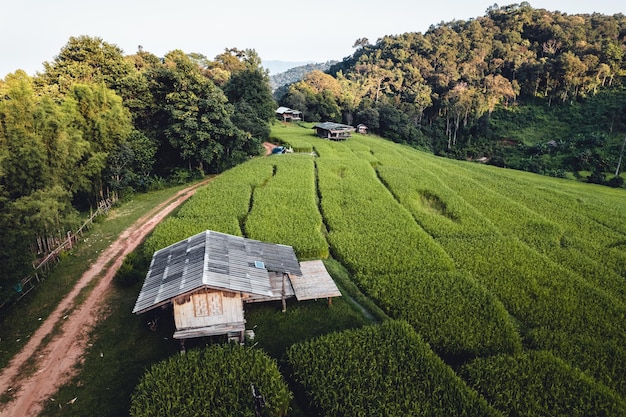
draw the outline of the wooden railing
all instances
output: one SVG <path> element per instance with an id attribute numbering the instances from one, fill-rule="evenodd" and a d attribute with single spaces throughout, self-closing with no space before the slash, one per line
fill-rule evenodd
<path id="1" fill-rule="evenodd" d="M 100 202 L 96 211 L 90 214 L 90 216 L 80 227 L 76 232 L 68 231 L 66 239 L 59 243 L 54 249 L 50 251 L 43 257 L 33 262 L 34 274 L 21 279 L 16 286 L 16 291 L 19 295 L 15 301 L 17 302 L 35 288 L 37 284 L 41 282 L 40 273 L 44 268 L 49 268 L 50 262 L 54 261 L 58 262 L 60 254 L 64 252 L 72 249 L 75 244 L 82 236 L 87 227 L 92 224 L 95 217 L 108 213 L 114 202 L 109 198 Z M 0 299 L 0 309 L 10 300 L 4 301 Z"/>

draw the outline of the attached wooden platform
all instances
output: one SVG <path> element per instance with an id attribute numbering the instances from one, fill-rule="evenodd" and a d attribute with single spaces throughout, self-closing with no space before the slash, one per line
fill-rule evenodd
<path id="1" fill-rule="evenodd" d="M 281 300 L 284 298 L 289 299 L 295 296 L 294 290 L 290 281 L 292 278 L 284 277 L 284 283 L 283 280 L 283 273 L 278 273 L 270 272 L 269 276 L 272 292 L 272 296 L 262 296 L 253 294 L 243 299 L 244 303 L 264 302 Z M 284 297 L 282 296 L 284 291 Z"/>
<path id="2" fill-rule="evenodd" d="M 327 271 L 321 259 L 320 260 L 308 261 L 300 262 L 300 268 L 302 276 L 289 275 L 291 282 L 296 297 L 298 301 L 323 298 L 341 297 L 341 293 L 332 278 Z"/>
<path id="3" fill-rule="evenodd" d="M 179 339 L 194 338 L 208 336 L 212 336 L 245 331 L 245 321 L 241 322 L 235 323 L 227 323 L 211 326 L 202 327 L 185 329 L 176 331 L 173 336 L 174 339 Z"/>

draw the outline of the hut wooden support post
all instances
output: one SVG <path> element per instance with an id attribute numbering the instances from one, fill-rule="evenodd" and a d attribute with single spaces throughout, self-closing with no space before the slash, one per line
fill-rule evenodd
<path id="1" fill-rule="evenodd" d="M 286 278 L 287 274 L 283 272 L 282 277 L 282 293 L 281 291 L 282 299 L 282 312 L 285 313 L 286 311 L 286 290 L 285 292 Z"/>

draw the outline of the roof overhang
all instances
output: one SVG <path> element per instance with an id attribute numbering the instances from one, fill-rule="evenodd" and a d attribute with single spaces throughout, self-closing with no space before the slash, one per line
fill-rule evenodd
<path id="1" fill-rule="evenodd" d="M 300 266 L 292 247 L 285 245 L 273 244 L 212 231 L 206 231 L 155 252 L 142 288 L 134 306 L 133 313 L 141 313 L 166 304 L 176 297 L 193 292 L 201 288 L 211 288 L 231 292 L 261 296 L 272 296 L 272 289 L 268 271 L 272 271 L 301 276 Z"/>

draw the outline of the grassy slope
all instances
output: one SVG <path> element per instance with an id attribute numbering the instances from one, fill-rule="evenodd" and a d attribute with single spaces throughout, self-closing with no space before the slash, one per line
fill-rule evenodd
<path id="1" fill-rule="evenodd" d="M 155 206 L 169 198 L 184 187 L 181 186 L 135 196 L 132 200 L 124 202 L 112 209 L 106 218 L 98 218 L 85 235 L 83 240 L 73 250 L 62 255 L 60 263 L 46 276 L 42 276 L 43 280 L 40 285 L 17 304 L 2 311 L 0 318 L 1 333 L 0 338 L 0 367 L 4 367 L 8 362 L 22 347 L 29 337 L 69 291 L 97 257 L 106 248 L 127 228 Z"/>
<path id="2" fill-rule="evenodd" d="M 81 375 L 72 384 L 62 389 L 55 403 L 49 404 L 47 414 L 52 415 L 123 415 L 128 409 L 132 389 L 146 366 L 155 361 L 172 354 L 177 350 L 177 345 L 169 339 L 172 332 L 171 324 L 164 322 L 157 333 L 150 332 L 145 325 L 144 318 L 133 316 L 129 313 L 140 287 L 138 283 L 134 288 L 117 290 L 111 303 L 112 315 L 95 331 L 93 347 L 88 354 Z M 453 172 L 456 179 L 467 178 L 486 182 L 488 189 L 495 186 L 487 181 L 492 177 L 501 177 L 506 186 L 501 192 L 508 192 L 505 199 L 514 199 L 518 193 L 522 201 L 515 204 L 533 205 L 527 197 L 536 196 L 528 190 L 543 190 L 546 199 L 553 195 L 564 196 L 565 201 L 579 201 L 584 218 L 589 218 L 595 223 L 608 225 L 616 235 L 626 241 L 626 215 L 623 204 L 626 195 L 624 191 L 531 175 L 525 173 L 502 170 L 439 159 L 391 144 L 392 152 L 430 164 L 441 165 L 443 170 Z M 312 324 L 310 333 L 297 334 L 293 332 L 293 328 L 302 329 L 308 313 L 326 311 L 315 304 L 299 306 L 289 310 L 288 314 L 277 313 L 275 306 L 260 307 L 256 306 L 250 310 L 249 321 L 256 324 L 272 323 L 272 328 L 278 328 L 285 337 L 282 341 L 276 341 L 271 334 L 264 334 L 265 330 L 259 330 L 259 345 L 279 358 L 289 344 L 329 331 L 358 326 L 366 321 L 349 304 L 346 298 L 338 303 L 338 317 L 316 316 L 321 324 Z M 283 132 L 295 138 L 310 134 L 310 130 L 282 128 L 282 132 L 273 132 L 283 138 Z M 572 241 L 577 242 L 584 230 L 577 236 L 569 225 L 564 236 L 573 236 Z M 22 318 L 21 322 L 32 322 L 41 314 L 38 310 L 29 320 Z M 361 152 L 360 157 L 372 159 L 372 152 Z M 554 212 L 553 217 L 569 209 L 567 205 Z M 64 403 L 75 397 L 79 398 L 71 407 Z M 323 325 L 324 319 L 330 319 L 337 326 Z M 21 328 L 13 334 L 19 335 L 29 333 Z M 606 247 L 592 242 L 592 249 Z M 368 138 L 365 147 L 372 146 L 368 141 L 377 139 Z M 619 250 L 619 239 L 613 241 Z M 108 239 L 112 239 L 116 232 L 112 232 Z M 104 222 L 112 227 L 115 222 Z M 544 208 L 540 206 L 541 213 L 545 215 Z M 118 226 L 119 232 L 126 227 Z M 518 232 L 513 228 L 509 234 Z M 487 223 L 494 223 L 493 217 Z M 356 136 L 355 142 L 362 140 Z M 560 254 L 552 252 L 552 257 Z M 575 246 L 579 252 L 584 250 Z M 32 306 L 43 304 L 35 302 Z M 106 244 L 104 237 L 101 243 Z M 538 247 L 533 250 L 544 250 Z"/>

